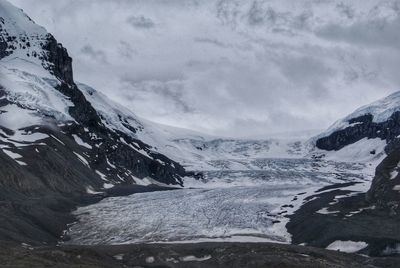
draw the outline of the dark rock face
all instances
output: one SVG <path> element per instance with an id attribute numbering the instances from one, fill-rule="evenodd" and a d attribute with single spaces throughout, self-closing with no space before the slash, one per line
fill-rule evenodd
<path id="1" fill-rule="evenodd" d="M 7 53 L 6 51 L 7 47 L 7 43 L 5 41 L 1 36 L 0 39 L 0 59 L 5 57 L 6 55 L 7 57 Z"/>
<path id="2" fill-rule="evenodd" d="M 1 165 L 0 174 L 0 240 L 22 241 L 35 243 L 44 242 L 50 243 L 57 241 L 65 228 L 65 224 L 74 221 L 73 217 L 69 215 L 69 211 L 77 204 L 82 204 L 86 195 L 86 187 L 102 188 L 102 183 L 95 172 L 85 167 L 74 155 L 73 151 L 65 146 L 61 142 L 68 146 L 71 142 L 69 137 L 65 135 L 50 129 L 40 129 L 41 133 L 52 135 L 58 139 L 50 138 L 43 140 L 43 146 L 34 145 L 26 146 L 19 149 L 9 150 L 20 153 L 27 166 L 20 165 L 1 151 L 0 156 Z"/>
<path id="3" fill-rule="evenodd" d="M 373 116 L 370 114 L 365 115 L 349 120 L 349 124 L 354 124 L 342 130 L 337 131 L 326 137 L 321 138 L 316 141 L 316 146 L 320 149 L 331 151 L 332 150 L 339 150 L 346 146 L 354 143 L 364 138 L 380 138 L 386 140 L 388 143 L 396 138 L 400 133 L 400 112 L 394 112 L 388 120 L 384 122 L 378 123 L 373 122 Z"/>
<path id="4" fill-rule="evenodd" d="M 74 119 L 80 124 L 90 127 L 98 126 L 102 125 L 101 120 L 96 111 L 92 106 L 86 99 L 83 93 L 78 89 L 76 85 L 72 82 L 71 84 L 63 83 L 59 86 L 54 87 L 66 96 L 70 98 L 71 102 L 73 102 L 74 106 L 69 108 L 69 112 Z"/>
<path id="5" fill-rule="evenodd" d="M 51 34 L 48 34 L 47 41 L 42 47 L 46 52 L 43 58 L 44 62 L 43 64 L 46 69 L 50 70 L 50 72 L 62 81 L 69 85 L 74 84 L 73 76 L 72 63 L 72 58 L 68 54 L 66 49 L 60 44 L 56 40 Z"/>
<path id="6" fill-rule="evenodd" d="M 400 142 L 392 142 L 386 149 L 388 156 L 380 163 L 376 169 L 376 173 L 371 185 L 371 187 L 367 194 L 367 201 L 375 205 L 379 209 L 386 212 L 389 216 L 394 217 L 400 218 L 400 178 L 399 174 L 400 168 L 399 166 L 400 162 Z"/>
<path id="7" fill-rule="evenodd" d="M 5 57 L 9 54 L 7 51 L 8 45 L 7 40 L 8 34 L 6 34 L 6 32 L 3 28 L 4 23 L 4 19 L 0 17 L 0 59 L 1 59 Z"/>
<path id="8" fill-rule="evenodd" d="M 337 240 L 346 241 L 361 241 L 365 242 L 369 245 L 358 253 L 373 256 L 383 256 L 390 255 L 387 250 L 389 248 L 395 248 L 400 241 L 400 234 L 399 230 L 400 222 L 400 218 L 392 216 L 385 210 L 375 206 L 367 200 L 365 193 L 351 196 L 339 199 L 339 201 L 335 201 L 335 196 L 341 196 L 351 194 L 348 190 L 339 189 L 345 185 L 337 185 L 337 189 L 331 189 L 332 191 L 324 192 L 308 197 L 308 202 L 304 205 L 292 215 L 290 215 L 290 221 L 286 226 L 292 235 L 292 243 L 298 244 L 305 243 L 310 246 L 320 247 L 324 248 Z M 318 213 L 323 208 L 331 213 Z"/>

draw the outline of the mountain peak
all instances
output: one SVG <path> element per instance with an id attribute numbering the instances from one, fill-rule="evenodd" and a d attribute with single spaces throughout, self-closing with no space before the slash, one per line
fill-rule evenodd
<path id="1" fill-rule="evenodd" d="M 29 16 L 24 13 L 22 9 L 17 8 L 7 1 L 5 0 L 0 0 L 0 12 L 1 22 L 0 26 L 4 27 L 8 31 L 10 35 L 15 36 L 34 36 L 38 37 L 42 36 L 46 36 L 47 32 L 44 28 L 36 24 Z"/>
<path id="2" fill-rule="evenodd" d="M 47 71 L 58 79 L 69 84 L 73 84 L 72 64 L 72 60 L 69 56 L 66 49 L 60 44 L 56 40 L 53 36 L 46 31 L 46 29 L 38 25 L 32 20 L 25 13 L 5 0 L 0 0 L 0 60 L 6 61 L 9 66 L 18 62 L 24 62 L 43 67 Z"/>
<path id="3" fill-rule="evenodd" d="M 0 58 L 13 54 L 13 58 L 38 58 L 41 53 L 41 47 L 48 38 L 48 33 L 44 28 L 38 25 L 33 21 L 22 11 L 5 0 L 0 0 L 0 42 L 3 44 L 0 49 Z"/>

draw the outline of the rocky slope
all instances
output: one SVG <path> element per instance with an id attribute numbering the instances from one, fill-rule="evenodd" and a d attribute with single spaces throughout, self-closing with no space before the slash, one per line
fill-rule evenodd
<path id="1" fill-rule="evenodd" d="M 309 245 L 321 247 L 328 247 L 334 242 L 350 240 L 366 244 L 360 252 L 371 255 L 382 255 L 399 254 L 400 236 L 399 228 L 400 224 L 400 177 L 398 172 L 400 160 L 399 136 L 400 132 L 400 91 L 383 99 L 363 107 L 336 123 L 326 132 L 314 139 L 317 148 L 321 149 L 322 155 L 337 154 L 342 151 L 352 151 L 354 156 L 353 161 L 357 161 L 362 152 L 370 155 L 371 159 L 377 160 L 369 165 L 376 167 L 375 174 L 370 187 L 367 192 L 358 190 L 356 185 L 348 188 L 339 187 L 323 190 L 309 197 L 309 202 L 296 212 L 287 226 L 289 231 L 293 234 L 293 243 L 305 243 Z"/>
<path id="2" fill-rule="evenodd" d="M 115 268 L 124 267 L 148 267 L 183 268 L 237 267 L 250 268 L 260 267 L 299 268 L 319 268 L 323 267 L 330 268 L 375 268 L 379 267 L 392 268 L 398 267 L 398 258 L 370 258 L 354 254 L 348 254 L 309 247 L 266 243 L 197 243 L 195 244 L 158 244 L 82 247 L 78 246 L 64 246 L 56 248 L 44 247 L 35 249 L 26 245 L 18 247 L 8 247 L 0 244 L 0 259 L 5 267 L 28 267 L 32 268 L 41 267 L 74 267 L 78 268 L 101 267 Z"/>
<path id="3" fill-rule="evenodd" d="M 316 142 L 316 146 L 321 149 L 329 151 L 335 150 L 339 150 L 349 145 L 354 144 L 363 139 L 371 142 L 374 140 L 382 140 L 386 141 L 386 145 L 379 150 L 386 152 L 386 156 L 376 169 L 376 174 L 367 196 L 367 200 L 370 204 L 375 205 L 379 208 L 386 210 L 389 215 L 396 217 L 400 211 L 400 176 L 398 176 L 398 167 L 400 160 L 400 92 L 397 92 L 385 98 L 360 108 L 342 120 L 333 125 L 327 132 L 319 136 Z M 371 150 L 370 155 L 378 154 L 378 150 Z"/>
<path id="4" fill-rule="evenodd" d="M 0 0 L 0 158 L 2 164 L 0 171 L 0 239 L 39 242 L 56 242 L 66 224 L 74 219 L 67 213 L 78 203 L 85 202 L 94 198 L 93 194 L 103 192 L 114 185 L 145 184 L 159 184 L 182 185 L 182 178 L 188 174 L 180 164 L 159 153 L 153 148 L 137 138 L 138 124 L 132 124 L 120 114 L 118 123 L 124 126 L 124 132 L 109 122 L 92 104 L 73 80 L 72 60 L 65 49 L 44 29 L 36 24 L 22 12 L 4 0 Z"/>

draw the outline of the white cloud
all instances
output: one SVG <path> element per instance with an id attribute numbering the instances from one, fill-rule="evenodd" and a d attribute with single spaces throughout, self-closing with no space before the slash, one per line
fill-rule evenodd
<path id="1" fill-rule="evenodd" d="M 397 73 L 400 66 L 398 27 L 400 19 L 400 6 L 396 0 L 372 0 L 336 1 L 306 0 L 302 1 L 276 0 L 264 1 L 226 0 L 190 1 L 120 0 L 109 1 L 103 0 L 10 0 L 25 9 L 32 18 L 52 32 L 68 49 L 74 59 L 75 79 L 89 84 L 125 105 L 141 116 L 160 122 L 228 136 L 258 135 L 289 130 L 323 128 L 360 106 L 374 100 L 400 88 L 400 78 Z"/>

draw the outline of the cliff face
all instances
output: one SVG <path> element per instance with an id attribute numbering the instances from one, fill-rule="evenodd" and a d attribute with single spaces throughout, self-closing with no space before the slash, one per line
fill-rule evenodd
<path id="1" fill-rule="evenodd" d="M 7 43 L 1 36 L 0 41 L 0 59 L 5 57 L 6 55 L 7 57 L 7 53 L 6 51 L 7 47 Z M 0 30 L 1 32 L 1 27 Z"/>
<path id="2" fill-rule="evenodd" d="M 396 217 L 400 219 L 400 177 L 399 173 L 400 169 L 400 142 L 397 140 L 391 143 L 386 147 L 387 157 L 380 163 L 376 169 L 376 173 L 371 185 L 371 187 L 367 194 L 367 201 L 386 213 L 392 217 Z"/>
<path id="3" fill-rule="evenodd" d="M 43 57 L 44 63 L 44 67 L 48 69 L 55 76 L 65 83 L 70 85 L 74 84 L 73 76 L 72 63 L 72 58 L 68 54 L 67 50 L 60 44 L 57 41 L 51 34 L 48 34 L 46 42 L 42 47 L 45 52 Z"/>
<path id="4" fill-rule="evenodd" d="M 8 36 L 6 36 L 3 34 L 4 30 L 3 31 L 4 25 L 4 19 L 2 18 L 0 18 L 0 53 L 0 59 L 4 58 L 5 57 L 9 54 L 7 51 L 8 45 L 7 40 Z"/>
<path id="5" fill-rule="evenodd" d="M 372 139 L 379 138 L 385 140 L 389 143 L 395 139 L 400 133 L 400 112 L 394 112 L 385 122 L 373 122 L 373 115 L 367 114 L 354 118 L 348 120 L 349 126 L 343 129 L 334 132 L 328 136 L 319 138 L 316 142 L 316 146 L 320 149 L 331 151 L 332 150 L 339 150 L 364 138 Z"/>

